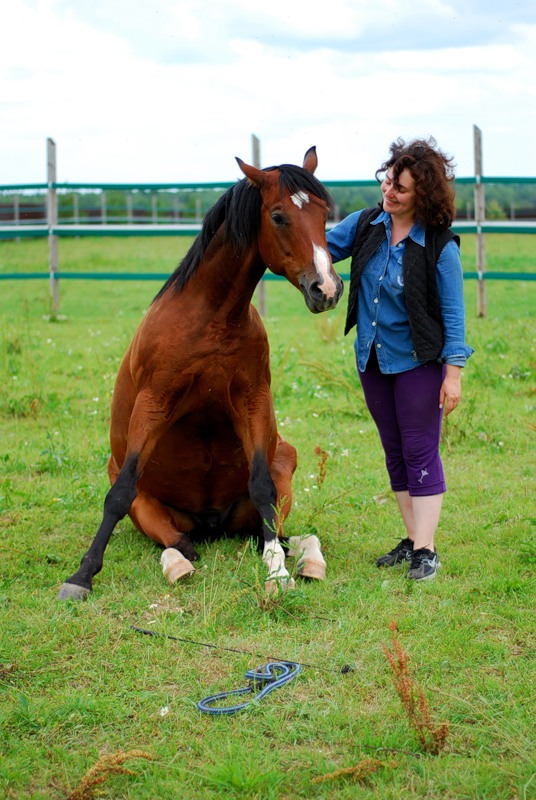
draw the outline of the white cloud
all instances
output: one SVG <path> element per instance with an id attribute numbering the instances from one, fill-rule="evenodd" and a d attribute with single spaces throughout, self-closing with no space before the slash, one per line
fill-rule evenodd
<path id="1" fill-rule="evenodd" d="M 536 7 L 523 1 L 507 9 L 496 0 L 484 3 L 432 0 L 415 0 L 411 5 L 392 0 L 334 0 L 317 10 L 303 0 L 272 0 L 269 6 L 259 0 L 155 0 L 150 4 L 134 0 L 19 0 L 13 4 L 0 58 L 0 136 L 2 163 L 0 183 L 35 182 L 45 178 L 45 138 L 52 135 L 58 145 L 58 178 L 62 181 L 186 181 L 235 180 L 239 175 L 233 156 L 251 157 L 250 133 L 260 136 L 263 165 L 292 161 L 299 163 L 309 145 L 318 145 L 321 179 L 371 178 L 393 138 L 433 134 L 442 147 L 455 156 L 460 176 L 472 173 L 472 124 L 483 129 L 485 167 L 488 174 L 536 175 L 532 141 L 535 115 Z"/>

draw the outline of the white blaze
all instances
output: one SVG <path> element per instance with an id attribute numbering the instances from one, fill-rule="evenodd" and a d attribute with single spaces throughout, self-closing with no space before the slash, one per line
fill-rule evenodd
<path id="1" fill-rule="evenodd" d="M 324 294 L 328 297 L 333 297 L 336 292 L 336 285 L 330 274 L 330 258 L 326 249 L 313 243 L 314 261 L 316 271 L 321 281 L 320 281 Z"/>
<path id="2" fill-rule="evenodd" d="M 300 209 L 306 204 L 310 203 L 309 195 L 303 191 L 299 191 L 291 196 L 292 202 Z"/>

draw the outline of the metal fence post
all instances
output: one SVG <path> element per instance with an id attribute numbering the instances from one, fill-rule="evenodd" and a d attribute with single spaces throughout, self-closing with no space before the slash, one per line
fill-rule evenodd
<path id="1" fill-rule="evenodd" d="M 47 212 L 48 234 L 49 258 L 50 291 L 51 297 L 51 312 L 53 316 L 59 312 L 59 281 L 57 277 L 58 265 L 58 238 L 53 232 L 58 222 L 58 203 L 57 192 L 54 185 L 56 182 L 56 144 L 51 138 L 47 138 Z"/>
<path id="2" fill-rule="evenodd" d="M 485 219 L 485 209 L 484 186 L 482 182 L 483 163 L 482 154 L 482 131 L 475 125 L 473 126 L 474 140 L 475 188 L 474 187 L 475 206 L 475 220 L 477 228 L 476 243 L 477 291 L 477 315 L 485 318 L 487 309 L 486 287 L 484 279 L 484 273 L 486 268 L 485 237 L 482 231 L 482 224 Z"/>

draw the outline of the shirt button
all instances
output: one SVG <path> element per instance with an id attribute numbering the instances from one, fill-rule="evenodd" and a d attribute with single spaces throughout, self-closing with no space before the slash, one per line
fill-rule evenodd
<path id="1" fill-rule="evenodd" d="M 381 343 L 378 343 L 377 346 L 377 348 L 381 348 L 382 347 Z"/>
<path id="2" fill-rule="evenodd" d="M 376 321 L 373 321 L 372 324 L 373 328 L 374 327 L 377 325 Z"/>
<path id="3" fill-rule="evenodd" d="M 374 298 L 374 302 L 376 305 L 379 301 L 378 298 Z"/>

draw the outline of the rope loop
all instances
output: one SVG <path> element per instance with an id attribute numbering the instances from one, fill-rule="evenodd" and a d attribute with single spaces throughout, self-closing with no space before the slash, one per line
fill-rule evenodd
<path id="1" fill-rule="evenodd" d="M 250 682 L 249 686 L 209 696 L 198 702 L 197 706 L 200 711 L 214 715 L 230 715 L 246 708 L 252 703 L 258 702 L 273 690 L 282 686 L 301 673 L 302 668 L 298 663 L 289 661 L 270 662 L 255 669 L 246 671 L 246 677 Z M 257 692 L 255 696 L 246 701 L 236 705 L 224 706 L 214 706 L 218 702 L 232 696 L 237 696 Z M 257 690 L 262 687 L 260 691 Z"/>

